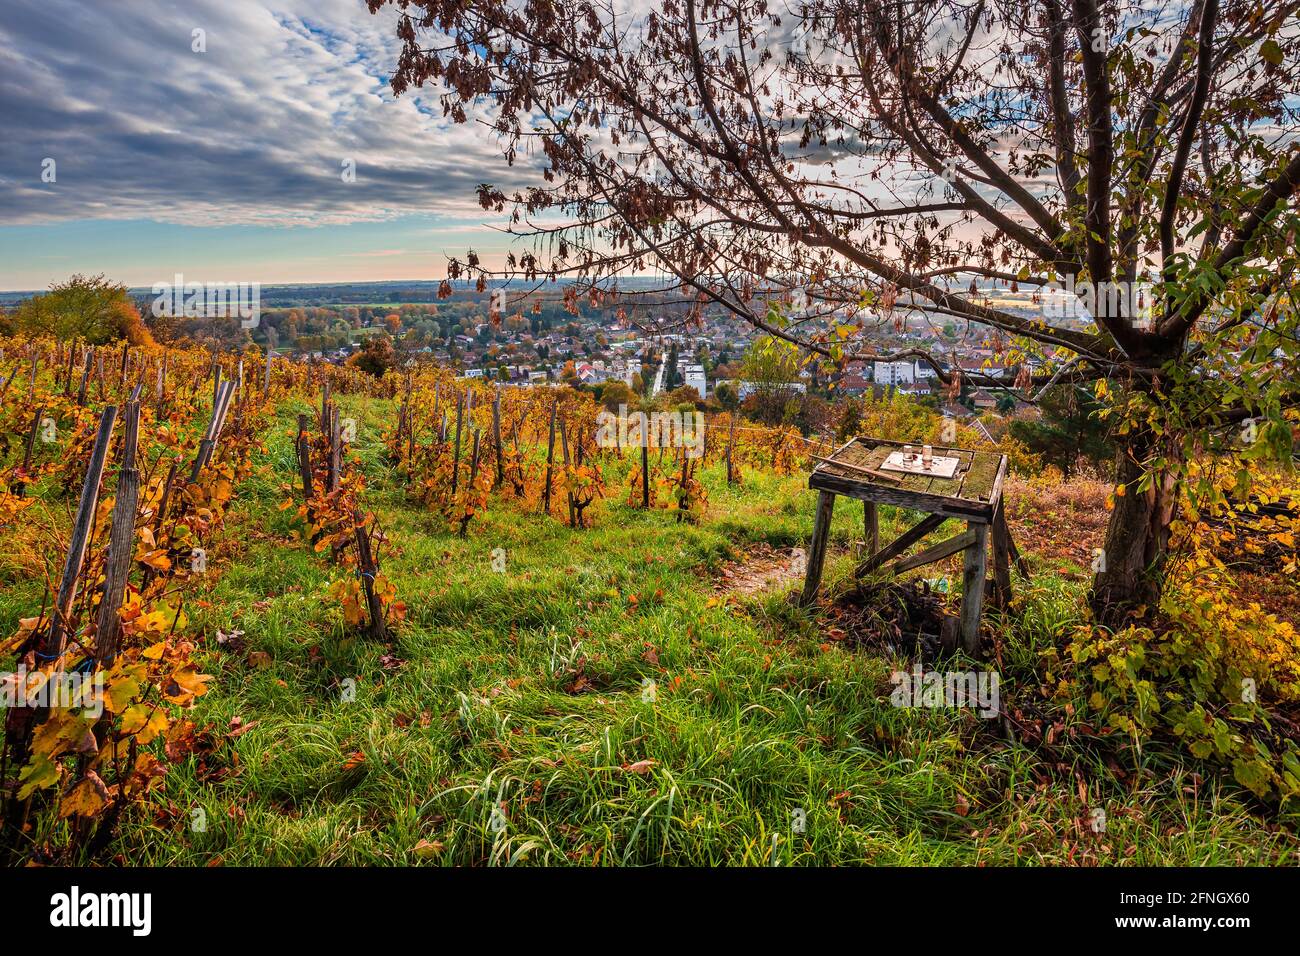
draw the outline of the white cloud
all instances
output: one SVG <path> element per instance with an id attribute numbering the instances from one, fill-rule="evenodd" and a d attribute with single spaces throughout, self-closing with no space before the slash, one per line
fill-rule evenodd
<path id="1" fill-rule="evenodd" d="M 475 188 L 480 181 L 513 187 L 529 174 L 526 168 L 507 168 L 494 137 L 482 123 L 454 124 L 442 117 L 437 88 L 394 98 L 386 80 L 399 51 L 392 8 L 371 16 L 361 0 L 192 0 L 174 4 L 80 3 L 73 0 L 6 0 L 0 10 L 0 113 L 6 117 L 6 134 L 0 141 L 0 220 L 9 225 L 91 218 L 146 219 L 195 225 L 261 224 L 309 225 L 381 220 L 414 212 L 480 220 Z M 57 182 L 42 183 L 40 165 L 47 156 L 57 162 Z M 193 30 L 205 30 L 206 52 L 191 51 Z M 355 162 L 355 183 L 342 178 L 344 160 Z"/>

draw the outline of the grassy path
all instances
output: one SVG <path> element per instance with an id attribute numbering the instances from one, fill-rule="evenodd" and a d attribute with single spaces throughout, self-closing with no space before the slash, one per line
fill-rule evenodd
<path id="1" fill-rule="evenodd" d="M 121 839 L 126 860 L 154 864 L 584 863 L 589 864 L 1011 864 L 1019 862 L 1238 863 L 1295 860 L 1294 839 L 1270 832 L 1248 814 L 1235 794 L 1174 777 L 1144 788 L 1123 787 L 1104 773 L 1089 798 L 1106 806 L 1109 832 L 1100 840 L 1086 830 L 1087 808 L 1068 774 L 1045 775 L 1032 753 L 993 736 L 972 712 L 900 710 L 889 705 L 889 662 L 828 644 L 815 624 L 776 594 L 720 603 L 709 577 L 747 544 L 800 545 L 811 527 L 812 500 L 801 479 L 747 474 L 745 486 L 730 490 L 716 469 L 708 470 L 709 517 L 701 527 L 678 526 L 668 512 L 644 513 L 622 505 L 622 485 L 610 479 L 610 500 L 593 509 L 596 528 L 578 532 L 495 500 L 464 541 L 448 533 L 438 517 L 410 504 L 381 459 L 381 429 L 395 414 L 387 402 L 344 398 L 343 413 L 358 420 L 357 446 L 369 483 L 365 500 L 391 539 L 380 559 L 411 614 L 389 647 L 350 634 L 326 588 L 340 572 L 296 537 L 294 510 L 278 510 L 296 473 L 290 436 L 299 405 L 281 407 L 257 476 L 242 490 L 220 555 L 229 566 L 189 608 L 216 686 L 190 716 L 212 735 L 212 752 L 173 768 L 164 782 L 168 811 L 127 824 Z M 1068 621 L 1059 587 L 1033 599 L 1009 651 L 1024 656 Z M 841 549 L 859 532 L 860 512 L 839 512 L 832 539 Z M 491 570 L 494 548 L 506 549 L 506 572 Z M 840 556 L 828 573 L 842 575 L 849 559 Z"/>

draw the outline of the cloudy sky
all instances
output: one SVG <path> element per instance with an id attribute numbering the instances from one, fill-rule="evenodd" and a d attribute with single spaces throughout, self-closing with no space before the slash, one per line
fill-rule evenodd
<path id="1" fill-rule="evenodd" d="M 510 186 L 528 171 L 506 167 L 494 137 L 479 123 L 444 122 L 435 90 L 395 99 L 386 82 L 398 49 L 391 7 L 372 17 L 360 0 L 2 0 L 0 21 L 0 290 L 37 290 L 74 272 L 105 273 L 132 286 L 147 286 L 180 272 L 197 281 L 315 282 L 354 279 L 439 279 L 447 257 L 473 246 L 491 263 L 506 245 L 477 204 L 474 188 L 481 182 Z M 349 162 L 356 181 L 345 182 Z"/>

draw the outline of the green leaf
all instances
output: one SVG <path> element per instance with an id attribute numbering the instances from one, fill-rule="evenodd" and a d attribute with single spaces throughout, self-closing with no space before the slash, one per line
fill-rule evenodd
<path id="1" fill-rule="evenodd" d="M 17 796 L 20 801 L 28 799 L 35 790 L 52 786 L 59 781 L 59 767 L 45 755 L 37 753 L 30 762 L 20 773 L 20 778 L 24 783 Z"/>

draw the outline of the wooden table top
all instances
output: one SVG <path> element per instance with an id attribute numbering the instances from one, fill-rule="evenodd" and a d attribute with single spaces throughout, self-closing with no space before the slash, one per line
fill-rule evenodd
<path id="1" fill-rule="evenodd" d="M 884 472 L 902 479 L 898 482 L 846 468 L 837 468 L 835 462 L 842 462 L 862 468 L 878 469 L 891 452 L 901 449 L 906 443 L 859 436 L 829 455 L 830 461 L 820 462 L 810 475 L 809 488 L 830 491 L 858 499 L 889 504 L 978 521 L 989 521 L 999 499 L 1007 462 L 1006 456 L 996 451 L 976 450 L 937 446 L 932 449 L 934 456 L 958 457 L 960 463 L 952 479 L 896 472 Z M 918 455 L 923 444 L 912 443 Z"/>

